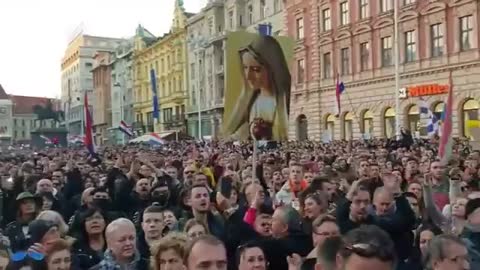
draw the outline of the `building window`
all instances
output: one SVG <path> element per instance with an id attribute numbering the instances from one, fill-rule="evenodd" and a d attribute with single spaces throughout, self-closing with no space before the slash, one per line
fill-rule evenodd
<path id="1" fill-rule="evenodd" d="M 409 108 L 407 118 L 408 126 L 409 130 L 413 132 L 419 131 L 420 123 L 420 113 L 419 108 L 417 105 L 413 105 Z"/>
<path id="2" fill-rule="evenodd" d="M 474 99 L 469 99 L 464 103 L 462 108 L 463 114 L 463 123 L 462 127 L 463 135 L 467 138 L 471 136 L 471 135 L 468 128 L 466 128 L 467 124 L 466 126 L 468 120 L 479 120 L 478 112 L 480 107 L 480 106 L 479 102 Z"/>
<path id="3" fill-rule="evenodd" d="M 234 14 L 233 10 L 231 11 L 229 11 L 228 16 L 229 24 L 229 28 L 232 29 L 234 28 Z"/>
<path id="4" fill-rule="evenodd" d="M 362 133 L 372 135 L 373 133 L 373 113 L 369 110 L 368 110 L 363 113 L 362 129 Z"/>
<path id="5" fill-rule="evenodd" d="M 335 116 L 332 114 L 330 114 L 326 117 L 326 121 L 325 130 L 326 130 L 329 137 L 328 139 L 331 140 L 335 139 L 334 138 L 335 119 Z"/>
<path id="6" fill-rule="evenodd" d="M 250 25 L 252 25 L 254 21 L 253 18 L 253 6 L 251 5 L 249 5 L 247 9 L 248 11 L 248 21 Z"/>
<path id="7" fill-rule="evenodd" d="M 341 21 L 340 22 L 341 25 L 345 25 L 349 23 L 349 16 L 348 1 L 340 3 L 340 17 Z"/>
<path id="8" fill-rule="evenodd" d="M 303 18 L 298 18 L 296 21 L 296 35 L 299 40 L 304 38 L 304 23 Z"/>
<path id="9" fill-rule="evenodd" d="M 13 125 L 14 127 L 17 126 L 17 119 L 13 119 Z"/>
<path id="10" fill-rule="evenodd" d="M 301 59 L 297 61 L 297 83 L 299 84 L 304 83 L 305 79 L 305 60 L 303 59 Z"/>
<path id="11" fill-rule="evenodd" d="M 460 47 L 461 51 L 464 51 L 472 48 L 473 34 L 473 19 L 472 15 L 471 15 L 460 18 Z"/>
<path id="12" fill-rule="evenodd" d="M 350 73 L 349 70 L 350 65 L 349 56 L 349 48 L 342 48 L 341 51 L 341 75 L 346 75 Z"/>
<path id="13" fill-rule="evenodd" d="M 431 53 L 432 57 L 438 57 L 443 55 L 443 33 L 442 24 L 433 24 L 435 25 L 431 25 Z"/>
<path id="14" fill-rule="evenodd" d="M 265 18 L 266 14 L 266 9 L 265 0 L 260 0 L 260 20 L 263 20 Z"/>
<path id="15" fill-rule="evenodd" d="M 415 60 L 416 56 L 416 44 L 415 31 L 409 31 L 405 33 L 405 62 L 411 62 Z"/>
<path id="16" fill-rule="evenodd" d="M 323 56 L 323 77 L 326 78 L 331 78 L 331 53 L 325 53 Z"/>
<path id="17" fill-rule="evenodd" d="M 393 9 L 393 5 L 392 0 L 380 0 L 380 10 L 381 12 L 385 12 L 389 11 Z"/>
<path id="18" fill-rule="evenodd" d="M 389 37 L 385 37 L 381 39 L 382 51 L 382 65 L 383 67 L 392 65 L 392 38 L 390 35 Z"/>
<path id="19" fill-rule="evenodd" d="M 191 69 L 190 67 L 191 71 L 190 70 L 191 74 L 191 79 L 194 80 L 195 78 L 195 72 L 196 74 L 195 67 L 195 63 L 191 63 Z"/>
<path id="20" fill-rule="evenodd" d="M 343 139 L 346 140 L 351 140 L 353 137 L 353 121 L 354 117 L 353 113 L 349 112 L 347 112 L 344 116 Z"/>
<path id="21" fill-rule="evenodd" d="M 387 138 L 392 138 L 395 134 L 395 110 L 392 108 L 387 108 L 389 109 L 385 110 L 384 117 L 384 136 Z"/>
<path id="22" fill-rule="evenodd" d="M 276 13 L 280 11 L 280 0 L 274 0 L 274 12 Z"/>
<path id="23" fill-rule="evenodd" d="M 367 42 L 360 44 L 360 57 L 361 71 L 364 71 L 369 69 L 369 43 Z"/>
<path id="24" fill-rule="evenodd" d="M 322 27 L 323 31 L 327 31 L 331 30 L 331 18 L 330 9 L 324 9 L 322 12 Z"/>
<path id="25" fill-rule="evenodd" d="M 359 11 L 360 19 L 364 19 L 368 17 L 369 15 L 368 4 L 368 0 L 359 0 L 359 5 L 360 9 Z"/>

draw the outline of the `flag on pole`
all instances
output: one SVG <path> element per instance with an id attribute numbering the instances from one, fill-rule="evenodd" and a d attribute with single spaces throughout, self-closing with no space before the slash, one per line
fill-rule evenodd
<path id="1" fill-rule="evenodd" d="M 335 110 L 336 116 L 339 116 L 341 112 L 341 94 L 344 92 L 345 88 L 344 84 L 340 81 L 338 72 L 337 74 L 336 83 L 336 103 Z"/>
<path id="2" fill-rule="evenodd" d="M 84 143 L 87 148 L 88 151 L 92 157 L 97 155 L 96 154 L 95 147 L 93 137 L 93 123 L 92 116 L 89 109 L 88 100 L 88 96 L 86 92 L 85 91 L 84 100 L 84 106 L 85 132 Z"/>
<path id="3" fill-rule="evenodd" d="M 132 137 L 134 136 L 134 134 L 131 126 L 127 125 L 122 119 L 119 126 L 119 130 L 126 134 L 127 136 Z"/>
<path id="4" fill-rule="evenodd" d="M 443 164 L 447 164 L 452 154 L 452 148 L 453 144 L 452 135 L 452 128 L 453 128 L 452 124 L 453 102 L 453 89 L 452 72 L 450 72 L 449 79 L 449 89 L 447 101 L 446 106 L 444 110 L 445 118 L 442 124 L 442 129 L 441 136 L 439 144 L 439 156 Z"/>
<path id="5" fill-rule="evenodd" d="M 153 118 L 156 119 L 157 123 L 159 122 L 159 117 L 160 119 L 159 112 L 159 106 L 157 92 L 157 87 L 155 71 L 156 70 L 152 69 L 150 71 L 150 77 L 152 90 L 153 96 Z"/>

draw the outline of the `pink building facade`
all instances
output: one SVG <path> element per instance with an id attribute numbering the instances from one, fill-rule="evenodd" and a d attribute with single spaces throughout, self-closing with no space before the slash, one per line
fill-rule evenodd
<path id="1" fill-rule="evenodd" d="M 392 137 L 395 133 L 395 115 L 399 115 L 402 126 L 411 130 L 420 136 L 427 120 L 419 113 L 420 101 L 424 100 L 434 114 L 440 116 L 446 97 L 445 86 L 450 86 L 449 77 L 451 73 L 454 96 L 454 136 L 462 136 L 466 134 L 464 123 L 466 119 L 478 118 L 480 93 L 479 8 L 478 1 L 470 0 L 331 0 L 289 0 L 286 5 L 288 34 L 296 39 L 295 61 L 292 65 L 293 85 L 291 99 L 290 139 L 357 139 L 363 137 Z M 395 90 L 394 61 L 394 2 L 399 6 L 398 44 L 400 69 L 400 89 Z M 347 88 L 341 97 L 341 113 L 336 117 L 335 104 L 335 89 L 337 75 Z M 395 91 L 401 96 L 400 111 L 395 111 Z"/>

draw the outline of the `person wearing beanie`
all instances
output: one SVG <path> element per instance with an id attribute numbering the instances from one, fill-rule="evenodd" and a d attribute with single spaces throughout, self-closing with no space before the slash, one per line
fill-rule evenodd
<path id="1" fill-rule="evenodd" d="M 467 223 L 462 234 L 462 237 L 467 246 L 470 259 L 471 259 L 470 264 L 471 269 L 480 269 L 480 198 L 476 198 L 468 201 L 465 207 L 465 216 Z"/>
<path id="2" fill-rule="evenodd" d="M 31 250 L 44 254 L 49 250 L 51 243 L 61 238 L 60 232 L 57 225 L 51 221 L 36 219 L 29 224 L 30 240 L 30 245 L 31 243 L 30 250 Z"/>

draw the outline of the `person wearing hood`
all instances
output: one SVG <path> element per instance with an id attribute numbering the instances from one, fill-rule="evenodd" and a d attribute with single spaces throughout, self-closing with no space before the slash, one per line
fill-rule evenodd
<path id="1" fill-rule="evenodd" d="M 467 220 L 467 223 L 464 228 L 463 232 L 461 236 L 466 244 L 467 246 L 470 259 L 471 259 L 470 264 L 471 269 L 480 269 L 480 198 L 476 198 L 468 201 L 465 210 L 465 216 Z"/>
<path id="2" fill-rule="evenodd" d="M 259 140 L 267 140 L 282 141 L 287 140 L 289 106 L 291 82 L 291 77 L 286 59 L 279 42 L 274 38 L 270 36 L 262 36 L 260 35 L 247 46 L 239 50 L 238 54 L 241 73 L 243 80 L 243 88 L 236 100 L 236 105 L 226 118 L 224 129 L 224 134 L 228 136 L 232 136 L 239 140 L 244 140 L 250 137 L 250 127 L 253 123 L 253 136 Z"/>
<path id="3" fill-rule="evenodd" d="M 130 220 L 123 218 L 112 221 L 107 227 L 106 230 L 107 250 L 105 251 L 104 258 L 100 263 L 89 269 L 92 270 L 104 270 L 127 269 L 146 270 L 150 267 L 148 261 L 142 258 L 137 248 L 136 241 L 137 236 L 134 224 Z"/>
<path id="4" fill-rule="evenodd" d="M 11 222 L 6 226 L 5 235 L 9 238 L 11 245 L 12 251 L 14 252 L 25 247 L 28 244 L 30 236 L 29 227 L 29 223 L 33 221 L 36 217 L 40 210 L 41 206 L 41 202 L 39 199 L 29 192 L 22 192 L 17 196 L 16 201 L 17 216 L 16 221 Z"/>

